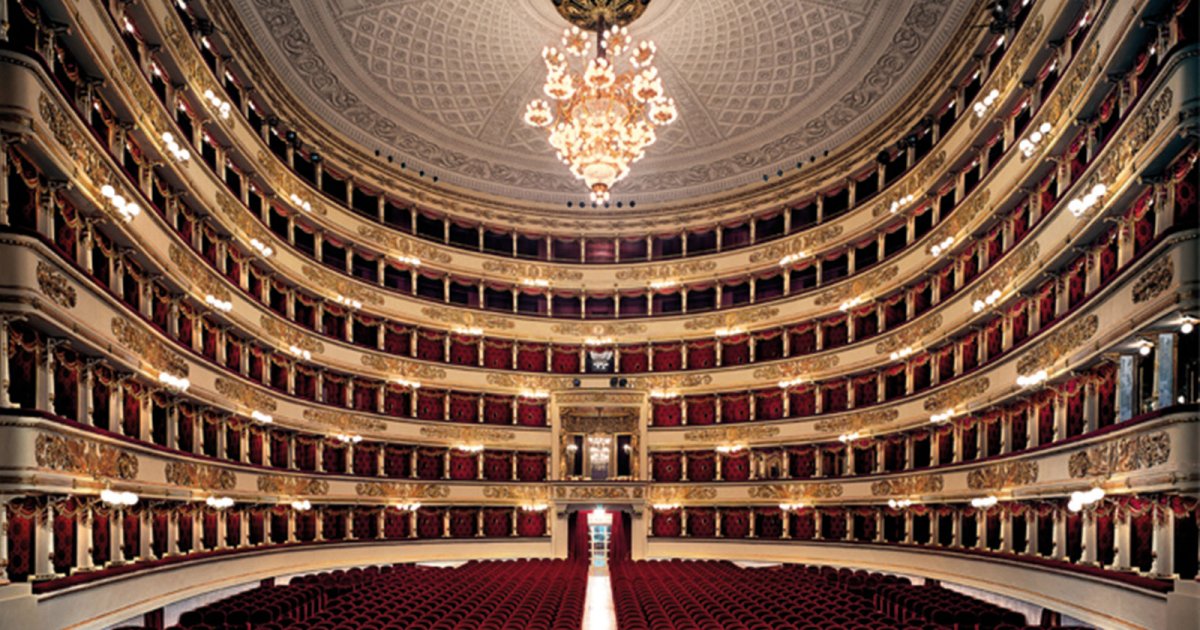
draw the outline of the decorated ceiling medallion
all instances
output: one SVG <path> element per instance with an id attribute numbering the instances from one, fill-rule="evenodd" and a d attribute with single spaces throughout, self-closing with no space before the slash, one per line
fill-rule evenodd
<path id="1" fill-rule="evenodd" d="M 550 100 L 536 99 L 528 104 L 523 118 L 528 125 L 548 130 L 548 142 L 557 151 L 557 156 L 591 191 L 591 200 L 598 203 L 608 201 L 612 185 L 628 176 L 630 165 L 645 156 L 645 149 L 656 141 L 655 128 L 673 123 L 678 114 L 674 100 L 666 95 L 653 60 L 656 50 L 653 42 L 643 41 L 634 46 L 625 25 L 641 14 L 649 0 L 555 0 L 559 12 L 575 25 L 564 31 L 561 42 L 564 50 L 546 46 L 542 55 L 547 67 L 547 75 L 543 90 Z M 592 46 L 590 30 L 595 32 L 597 49 L 595 57 L 583 63 L 583 69 L 571 67 L 570 58 L 588 59 Z M 627 52 L 628 69 L 618 72 L 622 53 Z"/>
<path id="2" fill-rule="evenodd" d="M 559 14 L 574 25 L 586 30 L 595 30 L 614 25 L 624 27 L 641 16 L 649 4 L 651 0 L 552 0 Z"/>

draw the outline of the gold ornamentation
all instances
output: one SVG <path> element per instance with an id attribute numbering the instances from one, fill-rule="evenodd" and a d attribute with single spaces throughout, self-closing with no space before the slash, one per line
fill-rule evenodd
<path id="1" fill-rule="evenodd" d="M 571 377 L 561 377 L 494 372 L 488 374 L 486 380 L 490 384 L 502 387 L 533 391 L 551 391 L 570 387 L 572 382 Z"/>
<path id="2" fill-rule="evenodd" d="M 1013 461 L 990 465 L 975 469 L 968 472 L 967 481 L 968 488 L 975 490 L 998 490 L 1012 487 L 1028 485 L 1036 482 L 1038 477 L 1038 463 L 1034 461 Z"/>
<path id="3" fill-rule="evenodd" d="M 819 294 L 814 301 L 815 305 L 820 306 L 835 304 L 842 304 L 857 299 L 865 299 L 864 296 L 897 276 L 899 269 L 899 265 L 893 265 L 853 277 L 849 282 L 845 282 Z"/>
<path id="4" fill-rule="evenodd" d="M 959 408 L 968 400 L 985 392 L 991 386 L 988 377 L 979 377 L 972 380 L 953 385 L 931 396 L 924 401 L 924 410 L 929 411 L 940 412 L 948 409 Z"/>
<path id="5" fill-rule="evenodd" d="M 1086 184 L 1088 190 L 1097 183 L 1107 183 L 1118 181 L 1119 174 L 1133 164 L 1133 157 L 1149 145 L 1158 128 L 1170 115 L 1173 101 L 1173 90 L 1169 87 L 1164 87 L 1154 101 L 1146 106 L 1136 118 L 1126 123 L 1127 128 L 1119 145 L 1109 150 L 1103 162 L 1097 166 L 1091 179 Z M 1087 214 L 1097 212 L 1104 205 L 1096 203 Z"/>
<path id="6" fill-rule="evenodd" d="M 323 425 L 331 429 L 347 432 L 368 431 L 382 432 L 386 430 L 387 423 L 367 416 L 345 412 L 331 411 L 320 409 L 306 409 L 303 414 L 306 420 Z"/>
<path id="7" fill-rule="evenodd" d="M 450 486 L 443 484 L 408 483 L 388 482 L 363 482 L 355 485 L 356 495 L 363 497 L 382 498 L 396 500 L 427 499 L 437 499 L 449 497 Z"/>
<path id="8" fill-rule="evenodd" d="M 189 373 L 189 366 L 183 357 L 167 349 L 166 345 L 162 343 L 149 333 L 141 329 L 128 319 L 117 317 L 111 321 L 112 332 L 121 343 L 134 353 L 138 355 L 143 361 L 159 371 L 166 372 L 178 377 L 186 377 Z"/>
<path id="9" fill-rule="evenodd" d="M 912 475 L 880 480 L 871 484 L 871 492 L 873 496 L 886 496 L 893 495 L 897 496 L 938 493 L 942 491 L 944 486 L 944 477 L 940 474 L 925 474 L 921 475 Z"/>
<path id="10" fill-rule="evenodd" d="M 1149 468 L 1167 463 L 1171 450 L 1170 435 L 1163 431 L 1155 433 L 1138 435 L 1111 440 L 1072 454 L 1068 463 L 1069 477 L 1076 478 L 1107 476 Z"/>
<path id="11" fill-rule="evenodd" d="M 618 408 L 609 408 L 603 409 L 598 413 L 593 409 L 589 409 L 589 414 L 578 408 L 567 408 L 561 410 L 559 415 L 563 432 L 572 433 L 637 433 L 640 415 L 636 409 Z"/>
<path id="12" fill-rule="evenodd" d="M 874 428 L 891 422 L 898 418 L 900 411 L 896 408 L 870 410 L 840 415 L 818 421 L 814 426 L 815 430 L 819 432 L 838 433 L 846 433 Z"/>
<path id="13" fill-rule="evenodd" d="M 683 388 L 689 388 L 703 386 L 712 382 L 712 376 L 707 374 L 687 374 L 676 376 L 658 376 L 636 377 L 629 379 L 630 387 L 637 389 L 671 391 Z"/>
<path id="14" fill-rule="evenodd" d="M 312 265 L 305 264 L 301 267 L 303 275 L 321 288 L 349 300 L 356 300 L 364 304 L 379 306 L 384 304 L 384 300 L 378 291 L 370 290 L 347 278 L 337 273 L 325 270 Z"/>
<path id="15" fill-rule="evenodd" d="M 1046 101 L 1041 109 L 1041 120 L 1054 124 L 1068 109 L 1070 104 L 1080 92 L 1094 71 L 1094 65 L 1099 52 L 1099 41 L 1094 41 L 1091 45 L 1082 50 L 1072 62 L 1071 69 L 1064 78 L 1060 80 L 1053 93 Z M 1027 126 L 1031 128 L 1035 127 L 1034 122 Z"/>
<path id="16" fill-rule="evenodd" d="M 934 230 L 932 234 L 924 239 L 928 244 L 926 251 L 932 255 L 932 247 L 943 242 L 947 239 L 953 239 L 959 232 L 965 228 L 978 216 L 986 214 L 985 210 L 990 199 L 991 193 L 990 189 L 985 188 L 977 191 L 960 209 L 955 211 Z"/>
<path id="17" fill-rule="evenodd" d="M 432 262 L 444 264 L 452 262 L 452 257 L 437 247 L 389 231 L 381 227 L 368 225 L 360 225 L 357 231 L 360 236 L 388 249 L 390 254 L 398 256 L 413 257 L 425 262 Z M 487 262 L 483 268 L 487 270 Z"/>
<path id="18" fill-rule="evenodd" d="M 939 312 L 930 317 L 919 319 L 911 325 L 905 327 L 876 344 L 875 350 L 876 354 L 889 354 L 905 348 L 915 347 L 923 338 L 937 331 L 943 324 L 943 315 Z"/>
<path id="19" fill-rule="evenodd" d="M 683 436 L 685 441 L 711 443 L 733 443 L 767 439 L 777 436 L 780 432 L 780 428 L 776 426 L 730 426 L 686 431 Z"/>
<path id="20" fill-rule="evenodd" d="M 466 426 L 422 426 L 419 433 L 425 437 L 448 440 L 471 444 L 511 441 L 516 438 L 515 432 L 508 430 Z"/>
<path id="21" fill-rule="evenodd" d="M 821 227 L 811 231 L 807 231 L 785 240 L 774 243 L 751 254 L 750 263 L 757 263 L 767 261 L 778 261 L 787 256 L 806 254 L 811 256 L 820 248 L 843 233 L 844 228 L 840 223 Z"/>
<path id="22" fill-rule="evenodd" d="M 946 154 L 944 150 L 923 160 L 911 177 L 905 179 L 901 184 L 894 186 L 890 195 L 875 203 L 871 215 L 876 218 L 892 210 L 892 204 L 896 201 L 898 211 L 900 206 L 907 205 L 902 203 L 903 198 L 911 196 L 914 200 L 924 194 L 923 190 L 945 163 Z"/>
<path id="23" fill-rule="evenodd" d="M 716 269 L 717 265 L 716 261 L 708 260 L 696 260 L 667 264 L 653 264 L 617 271 L 615 275 L 617 280 L 643 281 L 668 280 L 676 280 L 688 276 L 710 272 Z"/>
<path id="24" fill-rule="evenodd" d="M 210 273 L 210 268 L 197 262 L 191 255 L 172 243 L 169 247 L 168 253 L 171 261 L 182 275 L 195 286 L 201 294 L 210 295 L 221 301 L 227 301 L 231 299 L 230 293 L 220 281 Z"/>
<path id="25" fill-rule="evenodd" d="M 501 329 L 512 329 L 515 325 L 511 319 L 504 317 L 483 313 L 475 313 L 453 308 L 427 306 L 422 309 L 422 314 L 432 320 L 455 326 L 466 328 Z"/>
<path id="26" fill-rule="evenodd" d="M 555 401 L 561 404 L 575 404 L 588 403 L 611 404 L 642 404 L 644 394 L 625 392 L 589 391 L 591 392 L 570 392 L 558 394 Z"/>
<path id="27" fill-rule="evenodd" d="M 264 475 L 257 478 L 257 487 L 260 492 L 283 496 L 323 496 L 329 494 L 329 484 L 326 480 L 296 476 L 274 475 Z"/>
<path id="28" fill-rule="evenodd" d="M 1022 28 L 1016 37 L 1009 52 L 1005 56 L 989 81 L 1001 94 L 1008 93 L 1009 83 L 1020 78 L 1021 71 L 1026 57 L 1036 41 L 1044 25 L 1044 15 L 1038 14 L 1031 22 Z M 973 115 L 970 118 L 970 127 L 974 129 L 982 119 Z"/>
<path id="29" fill-rule="evenodd" d="M 247 241 L 256 240 L 265 245 L 274 242 L 274 236 L 265 229 L 258 219 L 252 215 L 250 211 L 243 206 L 234 197 L 220 191 L 217 196 L 217 207 L 232 221 L 234 225 L 242 231 Z"/>
<path id="30" fill-rule="evenodd" d="M 219 490 L 230 490 L 236 487 L 236 476 L 233 471 L 220 467 L 189 462 L 169 461 L 165 467 L 165 481 L 172 485 L 210 491 Z"/>
<path id="31" fill-rule="evenodd" d="M 1018 361 L 1017 372 L 1021 375 L 1030 375 L 1042 369 L 1047 369 L 1061 359 L 1065 358 L 1075 349 L 1091 338 L 1098 331 L 1098 316 L 1093 314 L 1053 333 L 1046 339 L 1035 346 Z"/>
<path id="32" fill-rule="evenodd" d="M 971 303 L 986 301 L 987 297 L 995 291 L 1003 292 L 1026 270 L 1032 267 L 1035 263 L 1040 250 L 1040 244 L 1035 241 L 1023 247 L 1008 259 L 1001 262 L 998 267 L 991 271 L 986 278 L 972 294 Z"/>
<path id="33" fill-rule="evenodd" d="M 644 324 L 630 323 L 583 323 L 568 322 L 553 325 L 551 329 L 554 333 L 571 336 L 604 338 L 609 337 L 627 337 L 643 333 L 647 330 Z"/>
<path id="34" fill-rule="evenodd" d="M 446 379 L 446 373 L 444 369 L 389 356 L 382 356 L 371 354 L 362 354 L 361 361 L 364 366 L 388 373 L 392 377 L 424 381 Z"/>
<path id="35" fill-rule="evenodd" d="M 555 486 L 555 498 L 560 499 L 605 500 L 639 498 L 643 491 L 641 486 L 636 487 L 636 492 L 632 493 L 630 487 L 616 486 Z"/>
<path id="36" fill-rule="evenodd" d="M 800 358 L 759 368 L 753 371 L 753 378 L 760 380 L 788 380 L 800 377 L 806 377 L 813 373 L 831 369 L 839 364 L 839 357 L 835 354 Z"/>
<path id="37" fill-rule="evenodd" d="M 39 433 L 35 442 L 35 458 L 38 465 L 45 468 L 90 476 L 96 479 L 107 479 L 132 480 L 137 477 L 139 468 L 138 458 L 133 454 L 118 448 L 81 439 Z"/>
<path id="38" fill-rule="evenodd" d="M 550 490 L 548 486 L 542 485 L 486 485 L 484 489 L 484 497 L 492 499 L 534 502 L 550 500 Z"/>
<path id="39" fill-rule="evenodd" d="M 554 281 L 577 281 L 583 278 L 583 272 L 560 267 L 526 262 L 486 260 L 482 265 L 483 271 L 516 279 L 524 279 Z"/>
<path id="40" fill-rule="evenodd" d="M 1161 294 L 1171 286 L 1174 278 L 1174 268 L 1173 259 L 1169 256 L 1164 255 L 1156 261 L 1135 281 L 1132 291 L 1132 299 L 1135 304 L 1143 303 Z"/>
<path id="41" fill-rule="evenodd" d="M 66 308 L 73 308 L 76 304 L 77 296 L 75 288 L 71 286 L 66 276 L 44 261 L 38 260 L 36 268 L 36 275 L 39 289 L 54 302 Z"/>
<path id="42" fill-rule="evenodd" d="M 748 498 L 792 502 L 797 502 L 808 499 L 823 499 L 840 497 L 843 493 L 843 486 L 839 483 L 818 482 L 820 483 L 798 483 L 758 485 L 747 488 Z"/>
<path id="43" fill-rule="evenodd" d="M 74 116 L 69 115 L 45 92 L 40 92 L 39 97 L 39 113 L 53 136 L 71 158 L 71 162 L 76 166 L 76 173 L 83 173 L 94 187 L 93 192 L 98 198 L 100 186 L 118 179 L 108 165 L 107 161 L 93 145 L 91 140 L 77 129 Z M 112 204 L 102 203 L 97 205 L 113 220 L 124 221 Z"/>
<path id="44" fill-rule="evenodd" d="M 768 306 L 760 306 L 754 308 L 707 315 L 685 321 L 683 327 L 687 330 L 714 330 L 752 324 L 773 318 L 779 314 L 779 308 Z"/>
<path id="45" fill-rule="evenodd" d="M 558 12 L 564 19 L 585 31 L 596 31 L 599 27 L 626 26 L 642 15 L 649 3 L 643 0 L 566 0 L 554 3 Z"/>
<path id="46" fill-rule="evenodd" d="M 265 412 L 274 412 L 277 407 L 276 401 L 269 395 L 243 383 L 222 377 L 218 377 L 215 382 L 215 388 L 219 394 L 235 401 L 248 408 Z"/>
<path id="47" fill-rule="evenodd" d="M 323 343 L 309 335 L 269 315 L 263 314 L 260 318 L 260 325 L 266 332 L 277 340 L 280 347 L 287 348 L 295 347 L 313 354 L 322 354 L 324 350 Z"/>
<path id="48" fill-rule="evenodd" d="M 675 486 L 653 485 L 649 487 L 648 498 L 652 503 L 674 503 L 715 500 L 717 496 L 717 489 L 713 487 L 695 486 Z"/>

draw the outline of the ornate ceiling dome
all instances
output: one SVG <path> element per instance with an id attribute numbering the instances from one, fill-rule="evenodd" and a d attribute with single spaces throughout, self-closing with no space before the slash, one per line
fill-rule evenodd
<path id="1" fill-rule="evenodd" d="M 733 189 L 847 142 L 897 108 L 926 75 L 971 12 L 973 3 L 950 0 L 654 0 L 629 30 L 635 39 L 654 39 L 658 48 L 657 64 L 664 82 L 678 103 L 679 116 L 626 179 L 613 188 L 613 201 L 672 202 Z M 549 0 L 224 0 L 254 37 L 262 58 L 312 115 L 369 151 L 377 149 L 436 173 L 441 181 L 490 195 L 555 204 L 586 199 L 588 190 L 565 169 L 546 143 L 545 134 L 521 121 L 526 102 L 539 96 L 545 76 L 542 47 L 558 42 L 565 22 Z"/>

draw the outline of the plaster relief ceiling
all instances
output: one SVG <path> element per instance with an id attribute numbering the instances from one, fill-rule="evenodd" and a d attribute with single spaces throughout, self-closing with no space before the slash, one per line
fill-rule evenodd
<path id="1" fill-rule="evenodd" d="M 526 102 L 542 96 L 542 47 L 556 44 L 565 25 L 548 0 L 220 0 L 232 8 L 280 80 L 317 118 L 369 151 L 379 149 L 439 175 L 442 181 L 481 192 L 523 200 L 562 203 L 586 198 L 586 188 L 555 158 L 542 130 L 528 127 L 521 120 Z M 970 13 L 972 2 L 956 0 L 653 0 L 643 16 L 629 27 L 634 38 L 655 40 L 664 85 L 679 105 L 677 123 L 660 129 L 659 140 L 613 190 L 613 200 L 676 201 L 742 186 L 848 140 L 902 103 Z"/>

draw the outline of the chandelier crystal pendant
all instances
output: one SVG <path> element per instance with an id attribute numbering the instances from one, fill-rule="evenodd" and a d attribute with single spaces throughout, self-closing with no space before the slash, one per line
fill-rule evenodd
<path id="1" fill-rule="evenodd" d="M 528 104 L 523 118 L 527 124 L 547 130 L 549 143 L 557 152 L 557 156 L 591 191 L 591 200 L 596 203 L 609 201 L 611 187 L 629 174 L 630 166 L 644 156 L 646 148 L 655 142 L 657 127 L 671 124 L 679 116 L 674 100 L 665 94 L 661 79 L 653 62 L 656 50 L 653 42 L 643 41 L 634 46 L 626 27 L 617 25 L 606 27 L 602 21 L 597 27 L 597 56 L 588 59 L 592 46 L 591 33 L 575 25 L 565 30 L 562 39 L 562 50 L 548 46 L 542 50 L 548 73 L 543 90 L 550 100 L 536 99 Z M 623 65 L 621 55 L 627 52 L 628 68 L 618 73 L 617 65 Z M 572 59 L 583 61 L 584 68 L 572 67 Z"/>

